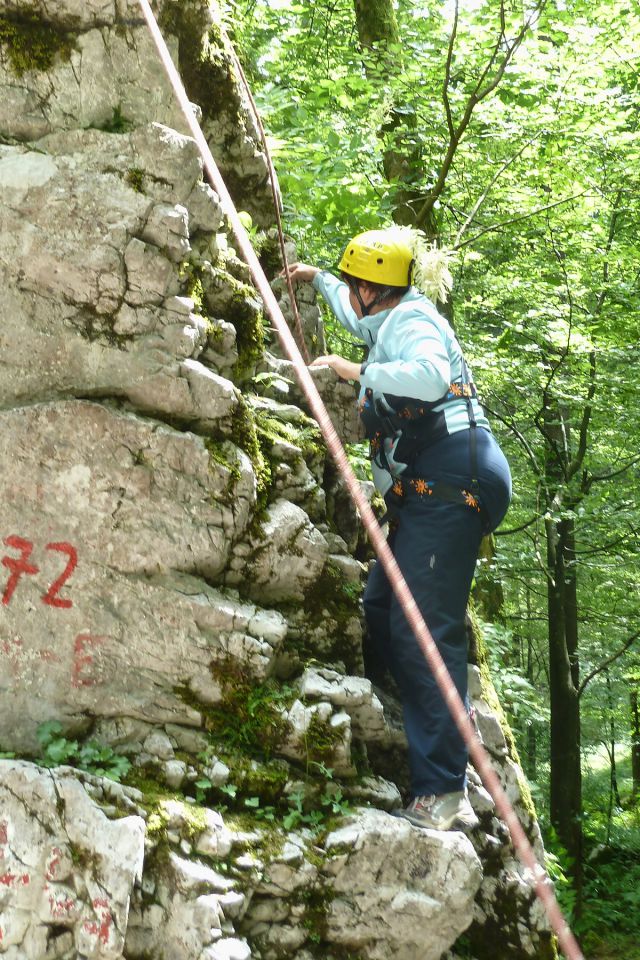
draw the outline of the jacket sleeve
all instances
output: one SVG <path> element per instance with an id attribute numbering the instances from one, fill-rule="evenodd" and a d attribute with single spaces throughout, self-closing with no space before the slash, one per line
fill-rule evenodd
<path id="1" fill-rule="evenodd" d="M 365 339 L 357 317 L 350 305 L 349 298 L 349 289 L 347 284 L 326 271 L 320 271 L 313 280 L 313 285 L 328 303 L 332 311 L 340 323 L 360 340 Z"/>
<path id="2" fill-rule="evenodd" d="M 395 316 L 391 315 L 379 333 L 378 340 L 389 360 L 382 362 L 372 362 L 366 365 L 360 380 L 362 386 L 379 392 L 431 402 L 438 400 L 446 394 L 451 380 L 451 366 L 445 331 L 435 320 L 418 311 L 412 310 Z"/>

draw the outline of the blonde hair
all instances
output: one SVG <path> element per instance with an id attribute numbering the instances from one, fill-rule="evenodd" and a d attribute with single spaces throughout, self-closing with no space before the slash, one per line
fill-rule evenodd
<path id="1" fill-rule="evenodd" d="M 414 259 L 413 276 L 413 285 L 434 302 L 446 303 L 450 291 L 453 285 L 453 278 L 449 267 L 450 255 L 447 251 L 437 247 L 435 243 L 429 243 L 421 232 L 410 226 L 393 226 L 387 231 L 398 241 L 405 244 L 411 251 Z"/>

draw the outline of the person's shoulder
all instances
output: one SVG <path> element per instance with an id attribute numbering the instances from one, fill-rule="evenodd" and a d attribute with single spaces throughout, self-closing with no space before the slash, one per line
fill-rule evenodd
<path id="1" fill-rule="evenodd" d="M 437 327 L 441 333 L 446 334 L 449 326 L 448 322 L 439 312 L 436 307 L 430 299 L 413 288 L 409 292 L 390 312 L 388 319 L 402 324 L 415 322 L 422 323 L 429 322 Z"/>

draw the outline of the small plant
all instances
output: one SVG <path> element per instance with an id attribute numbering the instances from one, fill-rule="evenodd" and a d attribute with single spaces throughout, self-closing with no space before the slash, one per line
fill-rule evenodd
<path id="1" fill-rule="evenodd" d="M 137 193 L 144 193 L 144 171 L 139 168 L 130 168 L 125 175 L 125 180 Z"/>
<path id="2" fill-rule="evenodd" d="M 45 722 L 38 727 L 37 734 L 43 753 L 42 765 L 48 767 L 67 764 L 97 775 L 119 782 L 129 771 L 131 764 L 126 757 L 116 754 L 110 746 L 101 744 L 94 740 L 81 743 L 76 740 L 69 740 L 62 733 L 62 724 L 56 720 Z"/>
<path id="3" fill-rule="evenodd" d="M 319 806 L 309 809 L 305 804 L 306 798 L 304 792 L 298 791 L 291 793 L 288 799 L 289 803 L 289 810 L 282 820 L 285 829 L 289 830 L 302 825 L 307 826 L 314 831 L 321 828 L 330 816 L 345 816 L 351 812 L 351 808 L 338 785 L 331 782 L 332 772 L 329 768 L 323 767 L 328 779 L 323 791 L 319 798 Z"/>
<path id="4" fill-rule="evenodd" d="M 134 126 L 133 122 L 124 116 L 120 105 L 113 108 L 112 114 L 112 118 L 99 128 L 105 132 L 120 134 L 128 133 Z"/>
<path id="5" fill-rule="evenodd" d="M 260 797 L 255 796 L 244 799 L 244 806 L 249 809 L 252 810 L 256 818 L 272 822 L 274 822 L 276 818 L 276 812 L 275 807 L 271 805 L 261 806 Z"/>
<path id="6" fill-rule="evenodd" d="M 203 775 L 194 783 L 196 793 L 195 798 L 199 804 L 203 804 L 206 798 L 207 793 L 211 789 L 213 785 L 210 779 Z"/>
<path id="7" fill-rule="evenodd" d="M 286 708 L 295 697 L 295 692 L 286 685 L 279 686 L 271 680 L 255 685 L 250 677 L 229 661 L 215 667 L 215 675 L 222 688 L 223 700 L 220 706 L 211 708 L 207 713 L 207 727 L 218 739 L 222 739 L 230 750 L 238 750 L 251 756 L 269 758 L 277 747 L 285 740 L 289 732 L 289 722 L 286 716 Z"/>
<path id="8" fill-rule="evenodd" d="M 302 792 L 298 791 L 291 794 L 289 798 L 289 812 L 283 817 L 283 825 L 287 831 L 299 826 L 304 825 L 317 829 L 323 821 L 324 817 L 323 811 L 316 809 L 306 812 L 304 806 L 304 802 L 305 798 Z"/>

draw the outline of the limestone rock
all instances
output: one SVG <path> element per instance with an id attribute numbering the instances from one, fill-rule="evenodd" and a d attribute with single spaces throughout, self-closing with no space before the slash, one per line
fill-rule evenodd
<path id="1" fill-rule="evenodd" d="M 70 771 L 64 773 L 45 770 L 25 762 L 0 760 L 0 861 L 3 871 L 0 891 L 0 925 L 2 953 L 9 960 L 38 960 L 47 956 L 81 956 L 98 960 L 117 960 L 121 959 L 133 885 L 140 878 L 143 860 L 144 822 L 138 816 L 109 821 Z"/>
<path id="2" fill-rule="evenodd" d="M 327 912 L 327 936 L 331 942 L 358 953 L 370 960 L 386 960 L 391 956 L 404 960 L 437 960 L 469 924 L 469 912 L 482 876 L 481 865 L 468 839 L 461 833 L 441 833 L 415 828 L 407 822 L 377 811 L 361 811 L 348 825 L 328 835 L 325 844 L 326 853 L 335 854 L 336 862 L 332 870 L 332 898 Z"/>
<path id="3" fill-rule="evenodd" d="M 343 706 L 348 709 L 371 701 L 372 694 L 372 686 L 370 681 L 362 677 L 351 677 L 342 675 L 333 670 L 310 667 L 305 672 L 300 681 L 300 691 L 303 697 L 315 699 L 326 699 L 336 705 Z"/>
<path id="4" fill-rule="evenodd" d="M 317 703 L 306 706 L 300 700 L 296 700 L 285 714 L 289 730 L 286 740 L 279 747 L 278 752 L 283 756 L 303 762 L 321 757 L 332 767 L 338 776 L 351 776 L 355 773 L 351 760 L 351 728 L 349 715 L 344 712 L 333 712 L 331 704 L 324 702 Z"/>
<path id="5" fill-rule="evenodd" d="M 29 568 L 3 583 L 4 631 L 0 740 L 16 748 L 34 747 L 36 725 L 55 716 L 69 725 L 81 726 L 83 714 L 115 716 L 126 702 L 129 715 L 160 721 L 196 723 L 199 718 L 173 691 L 182 684 L 209 703 L 219 700 L 219 689 L 210 674 L 210 664 L 234 656 L 257 676 L 265 676 L 287 630 L 282 616 L 221 596 L 204 582 L 220 575 L 228 555 L 230 538 L 240 534 L 249 516 L 250 489 L 232 505 L 222 506 L 229 473 L 212 468 L 203 440 L 96 404 L 71 400 L 65 404 L 27 406 L 0 414 L 0 499 L 4 506 L 5 567 L 27 558 Z M 17 711 L 23 719 L 18 729 L 13 721 Z"/>
<path id="6" fill-rule="evenodd" d="M 356 398 L 352 385 L 336 378 L 335 373 L 328 367 L 309 368 L 315 384 L 329 413 L 332 422 L 342 442 L 349 443 L 363 440 L 363 434 L 357 411 Z M 287 394 L 289 401 L 297 404 L 311 416 L 307 402 L 296 380 L 293 363 L 267 354 L 262 364 L 263 368 L 286 380 Z"/>
<path id="7" fill-rule="evenodd" d="M 161 166 L 153 168 L 156 178 L 173 150 L 174 166 L 184 159 L 182 182 L 173 174 L 180 197 L 193 191 L 202 170 L 192 143 L 153 124 L 118 146 L 117 162 L 107 162 L 113 136 L 94 132 L 87 145 L 77 141 L 56 155 L 26 151 L 21 147 L 3 147 L 0 153 L 0 203 L 6 223 L 0 241 L 0 275 L 18 278 L 18 284 L 4 282 L 0 296 L 0 311 L 12 316 L 4 345 L 13 358 L 0 372 L 0 397 L 5 404 L 69 395 L 127 397 L 138 409 L 212 426 L 227 418 L 237 406 L 237 393 L 232 383 L 197 361 L 207 342 L 206 325 L 194 312 L 193 300 L 175 297 L 183 287 L 176 262 L 186 260 L 190 252 L 188 209 L 179 203 L 169 203 L 166 188 L 162 203 L 156 203 L 136 185 L 145 180 L 154 145 L 161 147 Z M 52 136 L 43 145 L 55 150 L 57 143 Z"/>
<path id="8" fill-rule="evenodd" d="M 126 956 L 132 960 L 139 960 L 150 955 L 156 960 L 191 960 L 214 956 L 211 952 L 222 941 L 225 922 L 224 898 L 227 894 L 234 891 L 235 883 L 210 868 L 170 852 L 164 862 L 152 859 L 148 869 L 153 879 L 153 900 L 149 900 L 142 894 L 137 894 L 132 904 L 126 943 Z M 236 909 L 234 896 L 230 902 L 232 911 Z"/>
<path id="9" fill-rule="evenodd" d="M 123 20 L 116 31 L 114 22 L 115 4 L 101 3 L 102 11 L 92 4 L 93 11 L 83 15 L 80 32 L 76 34 L 68 59 L 58 56 L 47 73 L 31 69 L 16 83 L 7 58 L 0 61 L 0 84 L 3 88 L 3 96 L 0 100 L 0 131 L 19 140 L 35 140 L 55 130 L 94 127 L 117 127 L 144 124 L 150 116 L 178 130 L 186 127 L 156 52 L 148 29 L 135 10 L 135 21 L 129 25 Z M 39 4 L 46 9 L 47 19 L 57 21 L 62 26 L 71 22 L 76 26 L 75 14 L 83 5 L 77 0 L 72 8 L 65 2 Z M 175 54 L 176 42 L 169 38 L 169 42 Z M 105 24 L 105 14 L 111 22 Z"/>
<path id="10" fill-rule="evenodd" d="M 328 546 L 322 535 L 312 524 L 304 511 L 289 501 L 279 500 L 267 508 L 267 518 L 262 524 L 260 539 L 253 542 L 253 554 L 249 563 L 250 579 L 246 586 L 249 596 L 268 602 L 303 599 L 306 589 L 319 577 L 328 556 Z M 246 581 L 246 571 L 236 574 L 227 574 L 225 582 L 233 584 Z"/>
<path id="11" fill-rule="evenodd" d="M 342 706 L 349 715 L 354 735 L 365 742 L 384 740 L 389 733 L 382 704 L 373 691 L 371 681 L 363 677 L 346 676 L 333 670 L 312 668 L 307 668 L 300 681 L 300 690 L 303 697 L 313 699 L 325 699 L 337 706 Z"/>

